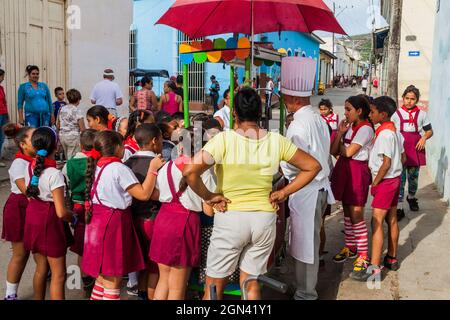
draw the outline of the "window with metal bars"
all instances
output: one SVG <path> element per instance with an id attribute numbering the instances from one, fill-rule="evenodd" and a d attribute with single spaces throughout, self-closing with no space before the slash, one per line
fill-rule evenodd
<path id="1" fill-rule="evenodd" d="M 205 64 L 199 64 L 192 62 L 188 67 L 188 71 L 189 77 L 188 81 L 189 95 L 189 100 L 193 102 L 206 103 L 205 82 L 206 73 L 205 68 Z M 178 49 L 180 44 L 185 43 L 190 43 L 193 41 L 201 41 L 205 38 L 190 39 L 188 36 L 181 32 L 178 32 L 177 42 L 176 44 Z M 180 58 L 179 51 L 178 54 L 178 74 L 181 75 L 182 73 L 182 64 Z"/>
<path id="2" fill-rule="evenodd" d="M 132 70 L 136 68 L 137 68 L 137 29 L 132 29 L 131 31 L 130 29 L 129 44 L 129 69 Z M 129 88 L 130 96 L 134 94 L 135 89 L 136 77 L 130 75 L 129 78 Z"/>

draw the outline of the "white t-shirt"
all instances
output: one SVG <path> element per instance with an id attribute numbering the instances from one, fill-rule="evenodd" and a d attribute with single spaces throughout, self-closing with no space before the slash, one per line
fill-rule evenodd
<path id="1" fill-rule="evenodd" d="M 124 210 L 131 206 L 133 197 L 126 190 L 131 186 L 139 183 L 139 182 L 131 169 L 121 163 L 112 163 L 105 168 L 98 183 L 97 190 L 97 194 L 100 200 L 103 205 L 115 209 Z M 94 204 L 99 204 L 99 202 L 96 195 L 94 194 L 92 199 Z M 96 170 L 95 178 L 96 180 L 100 172 L 101 168 L 97 167 Z"/>
<path id="2" fill-rule="evenodd" d="M 27 161 L 23 159 L 18 158 L 13 161 L 9 170 L 9 174 L 11 187 L 11 192 L 18 195 L 22 193 L 21 192 L 17 186 L 15 182 L 20 179 L 24 179 L 27 176 L 29 176 L 28 168 L 30 163 Z"/>
<path id="3" fill-rule="evenodd" d="M 330 125 L 331 129 L 334 131 L 338 130 L 338 124 L 339 126 L 338 120 L 339 122 L 339 118 L 338 114 L 334 113 L 333 114 L 324 118 L 326 122 Z"/>
<path id="4" fill-rule="evenodd" d="M 124 164 L 129 158 L 133 156 L 133 153 L 129 150 L 125 148 L 124 153 L 124 155 L 122 159 L 121 159 Z"/>
<path id="5" fill-rule="evenodd" d="M 266 94 L 273 94 L 271 93 L 273 92 L 268 90 L 273 90 L 274 88 L 274 84 L 272 80 L 269 80 L 266 85 Z"/>
<path id="6" fill-rule="evenodd" d="M 367 88 L 368 86 L 368 80 L 367 79 L 363 79 L 362 82 L 362 88 Z"/>
<path id="7" fill-rule="evenodd" d="M 356 144 L 363 146 L 352 158 L 352 159 L 360 161 L 367 161 L 369 158 L 369 154 L 371 149 L 373 145 L 373 140 L 375 136 L 375 132 L 370 126 L 364 126 L 359 129 L 352 142 Z M 353 132 L 352 127 L 350 127 L 345 136 L 345 139 L 351 139 Z M 345 144 L 345 147 L 349 147 L 351 144 Z"/>
<path id="8" fill-rule="evenodd" d="M 230 107 L 225 105 L 222 109 L 218 110 L 214 115 L 214 118 L 218 117 L 222 119 L 224 123 L 224 130 L 229 129 L 230 129 Z"/>
<path id="9" fill-rule="evenodd" d="M 423 127 L 428 126 L 431 124 L 428 118 L 428 117 L 427 113 L 423 111 L 418 111 L 420 112 L 418 118 L 418 128 L 420 133 L 423 134 L 424 132 Z M 397 112 L 391 117 L 391 121 L 393 121 L 398 131 L 402 130 L 400 119 L 397 113 Z M 414 123 L 405 122 L 403 130 L 406 132 L 416 132 L 416 129 Z M 399 110 L 404 120 L 409 121 L 409 113 L 400 108 Z M 416 112 L 412 114 L 413 118 L 415 118 L 416 114 Z"/>
<path id="10" fill-rule="evenodd" d="M 62 187 L 67 187 L 64 180 L 64 176 L 61 171 L 55 168 L 48 168 L 44 170 L 39 179 L 39 186 L 40 194 L 39 196 L 40 200 L 48 202 L 53 202 L 52 191 Z M 25 182 L 28 186 L 30 182 L 30 178 L 27 173 L 25 176 Z"/>
<path id="11" fill-rule="evenodd" d="M 112 109 L 117 109 L 116 100 L 123 98 L 123 94 L 118 84 L 112 81 L 106 79 L 98 83 L 97 83 L 92 92 L 91 96 L 91 100 L 95 100 L 97 105 L 101 105 L 107 108 Z"/>
<path id="12" fill-rule="evenodd" d="M 370 154 L 369 164 L 373 177 L 376 177 L 383 162 L 385 155 L 391 159 L 391 166 L 385 175 L 384 179 L 389 179 L 398 177 L 401 175 L 403 168 L 401 160 L 401 156 L 404 151 L 403 140 L 400 134 L 389 130 L 383 130 L 379 135 L 375 142 Z"/>
<path id="13" fill-rule="evenodd" d="M 160 192 L 159 202 L 163 203 L 170 203 L 172 200 L 172 195 L 170 191 L 167 174 L 169 162 L 160 169 L 158 175 L 156 187 Z M 181 195 L 180 200 L 181 203 L 186 209 L 197 212 L 203 212 L 203 202 L 201 198 L 189 187 L 188 187 L 185 192 Z M 209 169 L 201 177 L 205 185 L 210 192 L 215 192 L 216 188 L 216 184 L 214 178 Z M 172 174 L 175 190 L 177 193 L 179 190 L 180 183 L 182 179 L 182 172 L 173 163 L 172 170 Z"/>

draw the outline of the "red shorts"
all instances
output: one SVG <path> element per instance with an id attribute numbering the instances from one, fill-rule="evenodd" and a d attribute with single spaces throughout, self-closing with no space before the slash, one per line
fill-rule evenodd
<path id="1" fill-rule="evenodd" d="M 395 178 L 385 179 L 380 182 L 380 184 L 375 187 L 372 186 L 371 193 L 374 198 L 372 204 L 372 208 L 387 210 L 393 207 L 397 207 L 399 197 L 401 181 L 401 177 L 397 177 Z"/>

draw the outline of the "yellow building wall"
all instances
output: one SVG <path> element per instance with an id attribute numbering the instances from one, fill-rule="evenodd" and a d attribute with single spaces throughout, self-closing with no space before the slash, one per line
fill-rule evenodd
<path id="1" fill-rule="evenodd" d="M 424 108 L 428 108 L 432 64 L 434 31 L 436 10 L 436 0 L 403 0 L 402 30 L 401 37 L 401 50 L 399 66 L 399 96 L 402 95 L 407 86 L 413 84 L 421 90 L 421 103 Z M 408 53 L 412 51 L 419 51 L 421 56 L 415 57 L 410 57 Z M 417 36 L 416 41 L 406 41 L 406 36 Z"/>

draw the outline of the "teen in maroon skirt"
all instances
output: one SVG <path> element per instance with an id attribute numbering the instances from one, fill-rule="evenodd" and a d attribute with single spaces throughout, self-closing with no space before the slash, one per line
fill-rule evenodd
<path id="1" fill-rule="evenodd" d="M 27 195 L 31 200 L 27 208 L 24 235 L 24 247 L 32 252 L 36 265 L 36 269 L 33 282 L 35 300 L 41 300 L 45 299 L 46 281 L 49 266 L 51 271 L 50 296 L 51 300 L 65 300 L 66 255 L 67 249 L 72 243 L 73 239 L 68 223 L 72 221 L 72 214 L 65 208 L 65 183 L 63 174 L 57 169 L 54 157 L 57 145 L 57 136 L 53 129 L 46 127 L 41 127 L 34 132 L 32 138 L 32 144 L 36 152 L 36 157 L 31 166 L 33 170 L 33 176 L 30 180 L 26 175 L 26 183 L 28 184 Z"/>
<path id="2" fill-rule="evenodd" d="M 364 217 L 364 208 L 367 201 L 369 189 L 371 182 L 371 174 L 368 165 L 369 154 L 373 145 L 374 133 L 373 126 L 368 120 L 370 109 L 369 102 L 365 96 L 355 96 L 348 99 L 345 104 L 345 114 L 346 120 L 340 123 L 336 139 L 332 145 L 331 152 L 338 160 L 332 174 L 331 185 L 335 199 L 342 202 L 344 208 L 345 230 L 345 247 L 332 259 L 337 263 L 343 263 L 349 258 L 358 258 L 355 264 L 354 271 L 358 271 L 369 263 L 368 254 L 368 232 Z"/>
<path id="3" fill-rule="evenodd" d="M 144 183 L 140 184 L 132 171 L 120 161 L 124 154 L 123 138 L 119 133 L 111 131 L 102 131 L 97 134 L 94 144 L 95 149 L 102 155 L 100 159 L 96 164 L 90 157 L 86 175 L 86 187 L 90 194 L 91 201 L 87 205 L 87 213 L 85 240 L 82 267 L 82 271 L 97 279 L 91 298 L 93 300 L 119 300 L 122 275 L 142 270 L 146 267 L 134 225 L 130 208 L 133 197 L 142 201 L 148 201 L 155 186 L 157 171 L 162 165 L 161 157 L 156 157 L 152 162 L 147 173 Z"/>
<path id="4" fill-rule="evenodd" d="M 31 139 L 34 129 L 26 127 L 20 128 L 16 126 L 14 130 L 15 141 L 20 150 L 17 154 L 9 170 L 9 174 L 11 187 L 11 193 L 5 204 L 3 212 L 3 224 L 1 237 L 3 240 L 11 242 L 13 251 L 11 259 L 8 266 L 6 281 L 6 291 L 5 300 L 17 300 L 18 296 L 17 294 L 19 283 L 29 257 L 29 252 L 24 247 L 23 242 L 26 210 L 28 205 L 28 200 L 26 196 L 26 192 L 25 175 L 31 176 L 31 170 L 30 164 L 33 159 L 34 154 L 34 150 L 31 143 Z"/>

